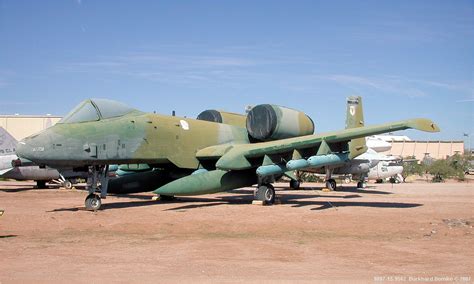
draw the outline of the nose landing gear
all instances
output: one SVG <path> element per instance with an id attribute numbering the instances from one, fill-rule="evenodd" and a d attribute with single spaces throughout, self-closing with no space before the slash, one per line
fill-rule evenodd
<path id="1" fill-rule="evenodd" d="M 90 166 L 89 168 L 87 182 L 87 187 L 89 194 L 85 200 L 85 205 L 86 209 L 91 211 L 95 211 L 99 210 L 102 204 L 101 202 L 101 198 L 106 198 L 109 178 L 107 172 L 108 174 L 108 165 L 103 166 Z M 100 192 L 100 195 L 96 194 L 96 192 Z"/>
<path id="2" fill-rule="evenodd" d="M 90 194 L 86 197 L 85 201 L 85 205 L 86 209 L 92 211 L 96 211 L 100 209 L 101 205 L 101 199 L 99 195 L 95 194 Z"/>

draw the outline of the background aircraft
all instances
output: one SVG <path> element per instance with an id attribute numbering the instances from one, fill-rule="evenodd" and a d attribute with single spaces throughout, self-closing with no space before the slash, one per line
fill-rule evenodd
<path id="1" fill-rule="evenodd" d="M 378 135 L 376 135 L 372 136 L 366 137 L 366 143 L 368 148 L 374 150 L 374 151 L 379 153 L 382 152 L 389 151 L 392 147 L 391 143 L 388 142 Z"/>
<path id="2" fill-rule="evenodd" d="M 369 148 L 367 152 L 346 163 L 334 168 L 333 172 L 333 176 L 337 176 L 344 179 L 347 184 L 352 180 L 357 180 L 357 188 L 364 188 L 367 180 L 382 180 L 394 177 L 400 182 L 402 182 L 403 178 L 399 176 L 403 171 L 402 160 L 396 157 L 383 155 Z M 316 169 L 308 172 L 316 173 L 317 176 L 325 176 L 322 174 L 322 169 Z M 334 186 L 334 190 L 337 185 L 329 185 L 329 187 Z"/>
<path id="3" fill-rule="evenodd" d="M 78 173 L 74 173 L 71 171 L 65 170 L 60 173 L 58 170 L 46 167 L 42 168 L 28 161 L 26 162 L 19 159 L 15 152 L 17 144 L 16 139 L 7 132 L 4 128 L 0 127 L 0 177 L 5 178 L 19 180 L 35 180 L 38 188 L 45 188 L 48 181 L 56 181 L 67 188 L 72 188 L 73 184 L 74 178 L 80 176 Z"/>
<path id="4" fill-rule="evenodd" d="M 196 195 L 220 192 L 257 184 L 255 195 L 256 199 L 272 204 L 275 198 L 275 192 L 272 183 L 283 175 L 305 169 L 324 168 L 330 181 L 333 168 L 352 160 L 367 151 L 365 136 L 412 128 L 435 133 L 440 130 L 432 121 L 425 119 L 414 119 L 372 126 L 364 126 L 361 97 L 349 97 L 345 130 L 315 134 L 313 121 L 302 112 L 280 106 L 264 104 L 253 107 L 247 115 L 245 128 L 229 119 L 229 124 L 142 112 L 117 102 L 103 99 L 93 99 L 82 102 L 57 124 L 36 135 L 31 136 L 19 142 L 17 151 L 20 156 L 33 161 L 39 165 L 47 165 L 53 167 L 72 167 L 88 171 L 89 194 L 85 201 L 86 209 L 97 210 L 101 205 L 101 198 L 106 196 L 109 184 L 108 167 L 112 164 L 147 164 L 156 170 L 152 171 L 156 188 L 153 192 L 162 196 Z M 221 113 L 223 121 L 227 121 L 225 113 Z M 100 190 L 100 196 L 94 193 Z"/>

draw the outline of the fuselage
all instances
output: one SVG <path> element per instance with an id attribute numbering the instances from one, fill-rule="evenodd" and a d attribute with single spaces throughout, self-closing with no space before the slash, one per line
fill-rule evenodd
<path id="1" fill-rule="evenodd" d="M 375 180 L 389 178 L 398 175 L 402 174 L 403 170 L 403 166 L 391 163 L 391 162 L 384 161 L 380 161 L 377 165 L 376 167 L 371 168 L 368 174 L 368 178 L 371 179 L 377 179 Z"/>
<path id="2" fill-rule="evenodd" d="M 244 128 L 218 123 L 185 118 L 134 111 L 122 116 L 91 121 L 71 123 L 59 123 L 36 135 L 28 137 L 19 142 L 17 152 L 19 156 L 33 161 L 38 164 L 56 167 L 79 167 L 93 165 L 143 163 L 159 166 L 173 165 L 180 168 L 193 169 L 199 167 L 199 162 L 196 158 L 196 152 L 205 147 L 229 143 L 249 143 L 247 133 Z"/>

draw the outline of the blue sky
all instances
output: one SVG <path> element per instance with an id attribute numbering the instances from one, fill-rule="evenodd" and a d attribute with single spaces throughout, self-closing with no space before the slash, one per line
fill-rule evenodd
<path id="1" fill-rule="evenodd" d="M 415 139 L 447 139 L 462 140 L 465 132 L 474 134 L 474 1 L 216 1 L 36 1 L 0 0 L 0 114 L 47 114 L 64 115 L 81 100 L 91 97 L 111 98 L 127 103 L 139 109 L 167 114 L 174 110 L 180 115 L 194 117 L 204 109 L 213 108 L 242 113 L 246 105 L 269 103 L 283 105 L 304 111 L 312 117 L 318 131 L 336 130 L 344 127 L 345 97 L 352 95 L 363 95 L 366 125 L 414 117 L 427 117 L 437 121 L 443 132 L 435 135 L 410 131 L 404 132 Z"/>

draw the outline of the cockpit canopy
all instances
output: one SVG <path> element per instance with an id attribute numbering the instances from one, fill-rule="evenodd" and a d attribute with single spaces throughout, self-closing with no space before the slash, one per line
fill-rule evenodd
<path id="1" fill-rule="evenodd" d="M 104 119 L 122 116 L 137 110 L 126 105 L 120 102 L 115 101 L 106 99 L 89 99 L 82 102 L 78 105 L 62 119 L 57 123 L 76 123 L 93 121 L 97 121 L 101 119 Z"/>

